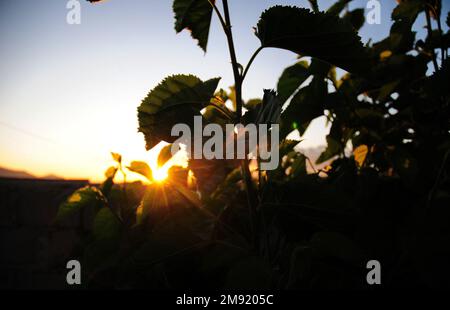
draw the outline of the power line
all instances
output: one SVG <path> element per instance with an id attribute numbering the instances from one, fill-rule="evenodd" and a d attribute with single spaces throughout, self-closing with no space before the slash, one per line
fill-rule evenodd
<path id="1" fill-rule="evenodd" d="M 13 131 L 15 131 L 33 138 L 53 145 L 66 150 L 70 150 L 79 152 L 79 149 L 75 149 L 73 145 L 69 145 L 57 142 L 56 141 L 40 135 L 34 133 L 28 130 L 20 128 L 0 120 L 0 125 L 9 129 Z M 97 161 L 103 159 L 103 156 L 97 155 L 93 156 L 91 152 L 83 151 L 81 152 L 88 158 L 93 161 Z M 108 156 L 109 152 L 105 152 L 105 156 L 104 159 L 109 158 Z"/>
<path id="2" fill-rule="evenodd" d="M 57 146 L 61 146 L 60 144 L 53 140 L 36 134 L 29 131 L 9 124 L 2 121 L 0 121 L 0 125 L 9 129 L 23 134 L 31 137 L 45 142 L 50 143 Z"/>

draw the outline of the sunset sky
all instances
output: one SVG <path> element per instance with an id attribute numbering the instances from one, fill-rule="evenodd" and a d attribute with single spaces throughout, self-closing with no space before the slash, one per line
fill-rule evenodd
<path id="1" fill-rule="evenodd" d="M 136 108 L 149 91 L 168 75 L 179 73 L 192 73 L 203 79 L 222 76 L 220 87 L 226 88 L 234 83 L 225 39 L 216 17 L 213 17 L 207 53 L 203 53 L 186 31 L 176 36 L 173 25 L 172 0 L 110 0 L 100 4 L 92 5 L 82 0 L 81 25 L 66 24 L 66 0 L 0 0 L 0 167 L 27 171 L 38 176 L 53 174 L 68 178 L 80 178 L 98 181 L 102 179 L 104 170 L 111 165 L 110 151 L 121 153 L 126 163 L 135 160 L 148 160 L 150 155 L 145 151 L 143 135 L 137 133 L 137 121 Z M 243 1 L 229 0 L 238 57 L 241 63 L 246 63 L 259 43 L 252 30 L 263 10 L 275 4 L 308 5 L 307 0 L 249 0 Z M 264 88 L 274 88 L 283 69 L 296 61 L 296 55 L 290 52 L 266 49 L 257 58 L 245 82 L 243 95 L 245 99 L 261 97 Z M 365 25 L 361 33 L 364 43 L 372 37 L 375 41 L 389 34 L 390 13 L 396 4 L 395 0 L 382 0 L 382 25 Z M 326 132 L 323 121 L 316 121 L 304 138 L 303 147 L 323 145 Z M 350 8 L 366 6 L 367 0 L 354 0 Z M 320 9 L 326 9 L 333 1 L 319 0 Z M 443 11 L 448 12 L 448 1 Z"/>

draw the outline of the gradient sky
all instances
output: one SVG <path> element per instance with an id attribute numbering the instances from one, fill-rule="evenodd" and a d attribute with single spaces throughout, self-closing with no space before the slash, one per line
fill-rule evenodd
<path id="1" fill-rule="evenodd" d="M 97 181 L 102 179 L 104 170 L 112 164 L 109 151 L 120 152 L 126 162 L 133 160 L 147 160 L 150 155 L 145 151 L 143 135 L 137 133 L 136 108 L 149 91 L 168 75 L 179 73 L 192 73 L 203 79 L 222 76 L 220 87 L 225 88 L 234 83 L 225 39 L 216 17 L 213 17 L 207 53 L 203 53 L 187 32 L 175 35 L 171 0 L 111 0 L 94 6 L 81 0 L 81 25 L 66 24 L 66 0 L 0 0 L 0 166 L 12 169 L 26 170 L 38 176 L 54 174 L 69 178 L 82 178 Z M 308 7 L 307 0 L 229 0 L 238 57 L 244 65 L 260 43 L 252 31 L 264 9 L 276 4 L 287 4 Z M 267 48 L 256 59 L 244 85 L 244 98 L 261 97 L 263 88 L 274 88 L 283 69 L 296 61 L 296 54 Z M 396 0 L 382 0 L 382 25 L 365 25 L 360 33 L 364 43 L 370 39 L 379 40 L 389 33 L 391 12 Z M 321 120 L 313 123 L 303 142 L 305 147 L 324 145 L 326 130 Z M 368 0 L 354 0 L 350 8 L 365 7 Z M 332 0 L 318 0 L 321 10 L 331 6 Z M 447 12 L 450 5 L 446 3 L 443 11 Z"/>

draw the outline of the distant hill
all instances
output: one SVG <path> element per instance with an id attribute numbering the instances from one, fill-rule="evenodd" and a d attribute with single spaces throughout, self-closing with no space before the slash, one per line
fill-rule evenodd
<path id="1" fill-rule="evenodd" d="M 27 172 L 23 171 L 12 170 L 0 167 L 0 177 L 9 178 L 22 178 L 29 179 L 36 178 L 35 176 Z"/>
<path id="2" fill-rule="evenodd" d="M 52 180 L 62 180 L 64 179 L 60 177 L 53 174 L 48 174 L 50 175 L 47 175 L 41 178 L 41 179 Z"/>
<path id="3" fill-rule="evenodd" d="M 13 170 L 0 167 L 0 178 L 7 178 L 28 179 L 37 179 L 37 177 L 25 171 Z M 39 179 L 54 180 L 62 180 L 63 178 L 51 174 L 41 178 Z"/>

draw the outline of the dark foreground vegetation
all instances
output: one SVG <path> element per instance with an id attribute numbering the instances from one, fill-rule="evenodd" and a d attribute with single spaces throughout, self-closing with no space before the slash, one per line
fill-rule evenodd
<path id="1" fill-rule="evenodd" d="M 449 68 L 448 53 L 450 33 L 442 31 L 440 0 L 402 0 L 392 13 L 393 24 L 389 37 L 363 46 L 356 32 L 364 23 L 364 10 L 346 11 L 347 1 L 338 1 L 328 10 L 320 11 L 316 1 L 311 1 L 312 11 L 303 8 L 276 6 L 264 11 L 254 30 L 262 45 L 255 54 L 268 47 L 290 50 L 299 55 L 298 62 L 285 70 L 279 80 L 276 92 L 265 91 L 263 99 L 242 100 L 243 82 L 254 58 L 245 66 L 240 64 L 234 49 L 227 0 L 174 0 L 175 31 L 189 29 L 201 48 L 206 51 L 211 15 L 218 13 L 228 42 L 235 81 L 232 91 L 216 90 L 219 79 L 204 81 L 190 75 L 169 76 L 145 98 L 138 110 L 139 124 L 149 149 L 161 141 L 174 142 L 169 132 L 175 123 L 192 123 L 193 116 L 202 114 L 204 123 L 280 123 L 281 132 L 279 149 L 281 161 L 277 170 L 262 171 L 245 160 L 190 160 L 188 168 L 172 167 L 165 182 L 154 182 L 151 169 L 145 163 L 133 162 L 128 169 L 146 176 L 151 183 L 143 196 L 131 185 L 114 184 L 115 173 L 128 173 L 119 154 L 113 154 L 118 165 L 108 170 L 103 185 L 80 188 L 60 207 L 56 222 L 67 220 L 83 210 L 91 210 L 95 215 L 87 231 L 83 232 L 81 246 L 71 256 L 81 261 L 84 281 L 82 285 L 87 288 L 265 288 L 288 289 L 319 288 L 355 288 L 359 289 L 420 287 L 448 289 L 450 272 L 450 186 L 449 172 L 450 134 Z M 284 139 L 293 130 L 304 132 L 312 120 L 325 114 L 331 125 L 326 148 L 317 161 L 333 160 L 327 168 L 307 174 L 308 157 L 293 149 L 299 142 Z M 381 286 L 368 286 L 366 263 L 377 259 L 382 265 Z M 411 28 L 419 15 L 426 16 L 427 39 L 417 41 Z M 167 148 L 160 154 L 159 163 L 165 162 L 170 156 Z M 280 116 L 280 109 L 286 102 L 290 103 Z M 344 69 L 347 73 L 337 75 L 336 68 Z M 233 110 L 224 105 L 228 100 L 233 104 Z M 347 146 L 352 147 L 352 152 L 345 152 Z"/>

